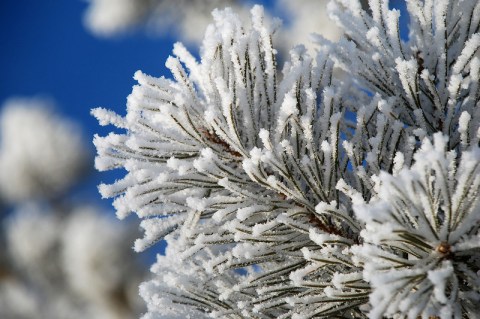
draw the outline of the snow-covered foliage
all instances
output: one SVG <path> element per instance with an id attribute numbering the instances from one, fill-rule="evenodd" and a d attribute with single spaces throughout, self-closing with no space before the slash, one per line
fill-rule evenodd
<path id="1" fill-rule="evenodd" d="M 122 218 L 134 211 L 142 220 L 145 236 L 134 243 L 139 252 L 165 238 L 168 244 L 166 256 L 160 256 L 152 269 L 155 278 L 141 285 L 141 293 L 150 309 L 144 318 L 201 317 L 234 318 L 389 318 L 477 318 L 480 295 L 480 151 L 479 147 L 480 129 L 480 2 L 473 0 L 454 2 L 446 0 L 408 1 L 409 40 L 399 38 L 399 11 L 389 9 L 388 1 L 371 0 L 366 12 L 359 1 L 335 0 L 329 4 L 330 15 L 344 30 L 347 36 L 336 44 L 318 36 L 318 54 L 312 58 L 301 45 L 291 50 L 289 59 L 279 72 L 274 42 L 277 25 L 269 23 L 259 5 L 251 10 L 251 23 L 244 23 L 230 10 L 214 11 L 214 24 L 208 27 L 198 61 L 179 43 L 166 63 L 174 79 L 152 77 L 137 71 L 135 78 L 139 83 L 128 98 L 126 117 L 98 107 L 92 111 L 102 125 L 113 124 L 127 133 L 95 137 L 97 170 L 125 168 L 128 175 L 112 184 L 99 186 L 103 197 L 113 197 L 118 216 Z M 335 66 L 344 69 L 341 78 L 333 70 Z"/>
<path id="2" fill-rule="evenodd" d="M 29 199 L 43 197 L 52 198 L 63 192 L 74 183 L 86 167 L 87 150 L 79 129 L 76 124 L 61 117 L 53 112 L 52 103 L 46 100 L 21 98 L 13 98 L 4 103 L 0 117 L 0 197 L 7 201 L 15 203 Z"/>

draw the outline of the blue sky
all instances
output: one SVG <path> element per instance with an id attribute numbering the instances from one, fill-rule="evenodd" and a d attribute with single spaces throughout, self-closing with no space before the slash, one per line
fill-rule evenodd
<path id="1" fill-rule="evenodd" d="M 0 5 L 0 37 L 1 41 L 0 78 L 0 102 L 12 96 L 48 96 L 57 101 L 60 111 L 79 121 L 85 126 L 85 134 L 90 136 L 99 129 L 96 122 L 89 114 L 90 109 L 97 106 L 104 106 L 124 113 L 126 97 L 131 92 L 131 88 L 134 83 L 132 77 L 135 71 L 139 69 L 151 74 L 158 75 L 165 73 L 164 61 L 171 50 L 173 39 L 166 38 L 158 39 L 148 37 L 140 33 L 115 39 L 98 39 L 86 31 L 82 24 L 82 16 L 87 4 L 79 0 L 67 1 L 39 0 L 3 0 Z"/>
<path id="2" fill-rule="evenodd" d="M 160 39 L 147 36 L 140 32 L 113 39 L 99 39 L 88 32 L 81 22 L 87 3 L 80 0 L 61 1 L 55 0 L 2 0 L 0 6 L 0 104 L 10 97 L 26 96 L 42 96 L 52 98 L 57 104 L 57 110 L 64 115 L 77 121 L 82 125 L 86 139 L 94 153 L 91 141 L 94 133 L 106 134 L 112 128 L 101 128 L 89 113 L 91 108 L 101 106 L 114 110 L 125 115 L 126 99 L 135 83 L 132 77 L 135 71 L 140 69 L 150 74 L 158 76 L 168 73 L 163 64 L 171 51 L 174 39 L 166 37 Z M 83 192 L 97 195 L 95 185 L 101 180 L 107 181 L 120 176 L 113 174 L 96 174 L 88 180 Z"/>

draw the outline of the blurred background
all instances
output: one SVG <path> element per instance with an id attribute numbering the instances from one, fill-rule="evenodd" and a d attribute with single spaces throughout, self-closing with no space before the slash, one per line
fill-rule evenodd
<path id="1" fill-rule="evenodd" d="M 91 142 L 94 134 L 104 135 L 113 129 L 99 126 L 89 111 L 95 107 L 104 107 L 126 115 L 126 100 L 134 84 L 133 75 L 137 69 L 154 76 L 170 76 L 164 64 L 176 41 L 182 41 L 197 58 L 205 28 L 210 22 L 210 12 L 215 8 L 233 7 L 245 19 L 254 2 L 238 0 L 74 0 L 67 1 L 47 0 L 1 0 L 0 5 L 0 277 L 0 318 L 136 318 L 143 312 L 143 303 L 138 296 L 138 284 L 148 276 L 148 268 L 157 253 L 163 253 L 165 245 L 161 243 L 144 254 L 134 254 L 131 248 L 138 233 L 138 221 L 133 217 L 126 221 L 117 221 L 110 200 L 102 200 L 97 191 L 97 184 L 123 178 L 124 171 L 97 173 L 94 169 L 94 149 Z M 312 54 L 316 47 L 309 41 L 309 33 L 316 32 L 331 40 L 339 39 L 341 33 L 328 18 L 325 10 L 326 0 L 267 0 L 255 2 L 264 5 L 269 17 L 281 17 L 284 26 L 276 37 L 281 60 L 295 44 L 304 43 Z M 403 1 L 393 1 L 393 5 L 403 6 Z"/>

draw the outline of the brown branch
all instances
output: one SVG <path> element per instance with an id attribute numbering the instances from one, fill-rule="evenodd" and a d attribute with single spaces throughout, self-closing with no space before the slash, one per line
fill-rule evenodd
<path id="1" fill-rule="evenodd" d="M 200 127 L 199 131 L 204 135 L 207 140 L 222 147 L 225 151 L 236 157 L 242 157 L 242 155 L 238 152 L 233 149 L 229 144 L 218 136 L 214 131 L 210 131 L 206 129 Z"/>
<path id="2" fill-rule="evenodd" d="M 345 238 L 351 239 L 354 243 L 358 245 L 360 243 L 359 240 L 358 236 L 351 238 L 353 237 L 346 234 L 341 230 L 336 228 L 336 226 L 330 223 L 327 224 L 321 221 L 315 214 L 311 213 L 307 216 L 309 217 L 309 222 L 317 228 L 321 230 L 326 233 L 339 236 Z"/>

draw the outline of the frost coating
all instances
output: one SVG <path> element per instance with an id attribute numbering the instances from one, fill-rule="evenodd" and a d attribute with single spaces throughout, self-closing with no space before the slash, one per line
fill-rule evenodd
<path id="1" fill-rule="evenodd" d="M 150 309 L 145 318 L 180 315 L 228 318 L 345 318 L 438 316 L 443 318 L 468 316 L 475 310 L 472 306 L 478 297 L 478 199 L 479 167 L 478 148 L 479 116 L 478 59 L 471 57 L 476 28 L 471 26 L 480 5 L 475 1 L 463 1 L 461 6 L 451 7 L 445 0 L 433 9 L 430 2 L 409 2 L 412 34 L 407 42 L 398 37 L 398 12 L 390 11 L 386 1 L 370 1 L 371 15 L 356 1 L 333 1 L 330 6 L 331 16 L 345 28 L 349 38 L 334 44 L 319 38 L 320 50 L 314 58 L 301 45 L 291 50 L 289 59 L 279 72 L 273 40 L 277 26 L 266 23 L 261 7 L 251 9 L 251 24 L 244 24 L 231 10 L 213 11 L 214 23 L 207 30 L 198 62 L 178 43 L 167 62 L 174 79 L 157 78 L 136 72 L 138 84 L 128 99 L 126 118 L 119 119 L 104 110 L 93 110 L 101 122 L 125 124 L 128 133 L 94 137 L 98 153 L 96 164 L 101 171 L 123 166 L 128 172 L 124 179 L 101 187 L 102 196 L 113 197 L 120 218 L 134 212 L 144 220 L 145 238 L 136 241 L 136 250 L 144 249 L 165 237 L 169 246 L 166 256 L 159 256 L 153 269 L 155 278 L 142 285 L 142 295 Z M 336 76 L 332 71 L 335 62 L 348 76 Z M 453 67 L 455 59 L 463 54 L 464 64 Z M 382 297 L 388 286 L 390 299 Z"/>

